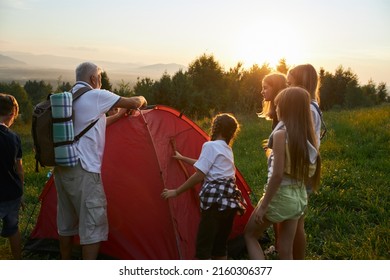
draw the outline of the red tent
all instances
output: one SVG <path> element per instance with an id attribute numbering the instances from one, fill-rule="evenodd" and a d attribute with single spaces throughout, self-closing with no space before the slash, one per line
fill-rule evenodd
<path id="1" fill-rule="evenodd" d="M 108 241 L 102 243 L 101 253 L 116 259 L 194 259 L 196 234 L 200 216 L 198 197 L 200 185 L 174 199 L 166 200 L 161 199 L 160 194 L 164 188 L 176 188 L 182 183 L 194 172 L 193 167 L 172 158 L 174 147 L 184 155 L 195 158 L 199 156 L 203 142 L 210 140 L 207 134 L 188 118 L 172 108 L 158 105 L 150 109 L 137 112 L 131 116 L 121 119 L 107 128 L 106 141 L 102 171 L 102 177 L 108 203 L 109 236 Z M 39 244 L 48 239 L 58 239 L 56 225 L 56 191 L 51 177 L 40 195 L 41 207 L 38 219 L 30 238 L 30 244 L 38 244 L 30 247 L 39 250 Z M 237 169 L 237 186 L 241 189 L 249 208 L 244 216 L 236 217 L 231 238 L 241 235 L 248 219 L 253 209 L 249 197 L 250 189 Z"/>

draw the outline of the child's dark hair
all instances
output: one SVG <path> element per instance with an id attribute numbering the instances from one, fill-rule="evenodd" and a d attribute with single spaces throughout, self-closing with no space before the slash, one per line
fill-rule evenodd
<path id="1" fill-rule="evenodd" d="M 214 141 L 219 136 L 223 137 L 226 143 L 229 145 L 232 143 L 240 128 L 238 122 L 234 116 L 230 114 L 224 113 L 223 114 L 219 114 L 215 116 L 212 122 L 211 133 L 211 141 Z"/>

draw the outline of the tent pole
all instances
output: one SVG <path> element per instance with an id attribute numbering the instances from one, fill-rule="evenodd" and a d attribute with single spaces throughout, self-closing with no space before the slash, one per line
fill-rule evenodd
<path id="1" fill-rule="evenodd" d="M 173 219 L 172 210 L 170 203 L 167 201 L 169 209 L 170 215 L 171 220 L 172 224 L 174 230 L 175 238 L 176 243 L 179 256 L 180 259 L 183 259 L 183 254 L 182 256 L 181 248 L 179 240 L 179 235 Z M 160 176 L 162 177 L 162 173 L 161 166 L 159 159 L 156 152 L 155 144 L 153 140 L 149 126 L 147 121 L 145 117 L 140 109 L 137 109 L 144 122 L 146 127 L 151 141 L 153 145 L 153 149 L 156 157 L 157 159 L 158 165 L 160 169 Z M 165 189 L 165 187 L 164 178 L 162 178 L 162 180 Z"/>

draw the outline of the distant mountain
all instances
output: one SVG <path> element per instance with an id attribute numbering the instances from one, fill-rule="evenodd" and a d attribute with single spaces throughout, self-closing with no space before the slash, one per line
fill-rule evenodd
<path id="1" fill-rule="evenodd" d="M 44 80 L 54 83 L 60 79 L 64 81 L 74 82 L 74 71 L 77 65 L 83 62 L 83 60 L 76 58 L 51 55 L 37 55 L 21 52 L 3 52 L 0 55 L 0 82 L 4 81 L 8 82 L 14 80 L 22 83 L 28 80 Z M 165 72 L 172 76 L 180 70 L 186 70 L 186 66 L 174 63 L 145 65 L 140 63 L 122 63 L 106 61 L 93 61 L 106 71 L 112 84 L 117 84 L 122 81 L 134 83 L 138 78 L 148 77 L 154 79 L 160 79 Z"/>
<path id="2" fill-rule="evenodd" d="M 80 60 L 75 58 L 58 56 L 48 55 L 36 55 L 28 53 L 18 52 L 2 52 L 7 56 L 20 61 L 23 61 L 26 67 L 43 68 L 53 68 L 68 69 L 73 68 L 80 63 Z"/>
<path id="3" fill-rule="evenodd" d="M 27 64 L 22 61 L 12 58 L 8 56 L 2 55 L 0 53 L 0 66 L 22 66 Z"/>
<path id="4" fill-rule="evenodd" d="M 183 65 L 177 64 L 175 63 L 163 64 L 159 63 L 161 64 L 156 64 L 143 66 L 136 68 L 139 70 L 147 72 L 150 71 L 157 71 L 161 73 L 168 72 L 166 73 L 171 73 L 176 72 L 180 70 L 185 70 L 186 67 Z"/>
<path id="5" fill-rule="evenodd" d="M 3 52 L 4 55 L 0 55 L 4 57 L 7 57 L 11 60 L 19 61 L 25 65 L 31 67 L 64 69 L 70 69 L 74 70 L 76 66 L 83 62 L 84 60 L 76 58 L 51 55 L 35 55 L 30 53 L 18 52 Z M 183 65 L 173 63 L 165 64 L 159 64 L 147 65 L 140 63 L 123 63 L 107 61 L 93 61 L 107 71 L 122 72 L 127 72 L 142 71 L 140 72 L 150 71 L 154 72 L 158 71 L 162 72 L 166 71 L 170 73 L 177 71 L 186 67 Z M 4 62 L 0 61 L 0 66 L 4 66 Z"/>

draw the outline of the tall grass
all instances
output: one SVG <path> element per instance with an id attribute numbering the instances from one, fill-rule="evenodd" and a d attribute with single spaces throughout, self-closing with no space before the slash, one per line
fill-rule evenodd
<path id="1" fill-rule="evenodd" d="M 330 130 L 327 138 L 321 146 L 321 152 L 323 159 L 322 187 L 318 195 L 313 196 L 310 202 L 310 211 L 307 218 L 308 252 L 312 258 L 331 259 L 390 259 L 390 226 L 389 222 L 390 182 L 390 105 L 381 107 L 339 112 L 332 112 L 325 115 L 325 119 L 329 124 Z"/>
<path id="2" fill-rule="evenodd" d="M 390 217 L 389 213 L 390 197 L 390 105 L 378 107 L 347 111 L 324 112 L 324 118 L 329 132 L 321 143 L 322 167 L 322 185 L 318 193 L 310 197 L 308 213 L 305 221 L 307 237 L 307 259 L 351 259 L 355 260 L 376 259 L 390 259 Z M 267 173 L 266 159 L 261 146 L 262 140 L 267 139 L 271 129 L 271 123 L 254 115 L 238 115 L 237 118 L 241 125 L 241 131 L 233 146 L 236 165 L 252 189 L 252 201 L 256 204 L 263 192 L 263 186 L 266 181 Z M 25 195 L 26 209 L 21 212 L 20 228 L 24 238 L 28 237 L 35 223 L 39 209 L 38 197 L 47 179 L 48 168 L 40 169 L 40 173 L 35 173 L 35 162 L 33 158 L 30 126 L 18 122 L 11 128 L 21 135 L 23 144 L 26 188 Z M 6 239 L 0 238 L 0 259 L 11 259 Z M 196 122 L 208 132 L 211 119 L 204 119 Z"/>
<path id="3" fill-rule="evenodd" d="M 318 193 L 310 196 L 308 213 L 305 222 L 308 243 L 307 250 L 307 259 L 352 259 L 356 260 L 375 259 L 390 259 L 390 191 L 390 105 L 385 105 L 380 107 L 347 111 L 331 112 L 325 112 L 324 117 L 328 130 L 327 134 L 321 143 L 322 169 L 321 187 Z M 261 141 L 267 138 L 270 132 L 271 123 L 255 116 L 239 116 L 239 120 L 242 124 L 242 130 L 233 147 L 236 164 L 251 187 L 256 199 L 262 195 L 267 173 L 265 156 L 261 146 Z"/>

